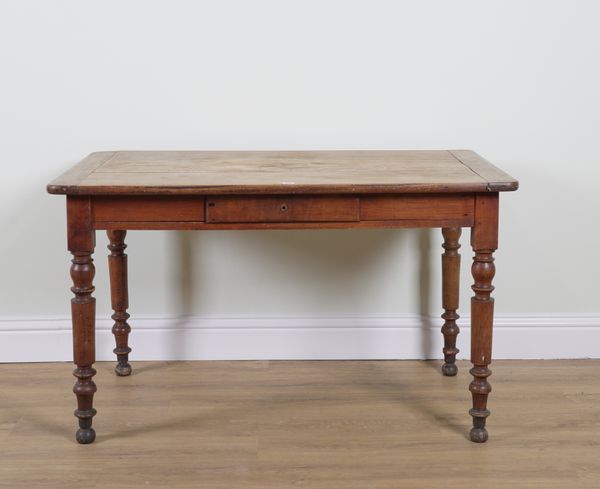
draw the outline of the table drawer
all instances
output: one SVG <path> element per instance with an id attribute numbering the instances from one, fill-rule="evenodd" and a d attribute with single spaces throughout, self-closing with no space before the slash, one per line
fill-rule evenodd
<path id="1" fill-rule="evenodd" d="M 258 196 L 239 196 L 221 196 L 206 199 L 206 222 L 211 223 L 247 223 L 270 222 L 347 222 L 359 220 L 359 198 L 352 196 L 270 196 L 266 197 Z"/>
<path id="2" fill-rule="evenodd" d="M 113 196 L 109 197 L 99 196 L 92 199 L 92 214 L 95 222 L 195 222 L 201 222 L 205 220 L 205 211 L 204 198 L 195 196 Z"/>

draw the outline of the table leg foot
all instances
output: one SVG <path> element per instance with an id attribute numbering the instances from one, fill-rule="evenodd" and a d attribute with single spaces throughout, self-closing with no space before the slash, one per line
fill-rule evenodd
<path id="1" fill-rule="evenodd" d="M 79 422 L 79 428 L 76 433 L 76 441 L 81 444 L 87 444 L 92 443 L 95 439 L 96 435 L 95 431 L 92 427 L 92 420 L 96 413 L 96 410 L 92 406 L 93 395 L 96 391 L 96 387 L 94 383 L 91 379 L 95 372 L 94 368 L 82 369 L 75 369 L 74 374 L 78 379 L 73 390 L 76 394 L 79 408 L 74 413 Z"/>
<path id="2" fill-rule="evenodd" d="M 95 440 L 96 436 L 95 430 L 92 428 L 85 429 L 81 428 L 76 431 L 76 441 L 80 444 L 90 444 Z"/>
<path id="3" fill-rule="evenodd" d="M 487 430 L 483 427 L 484 428 L 477 428 L 473 427 L 470 432 L 470 439 L 472 442 L 479 443 L 483 443 L 487 441 L 488 439 L 488 434 Z"/>
<path id="4" fill-rule="evenodd" d="M 115 371 L 116 375 L 121 376 L 128 376 L 131 374 L 132 370 L 131 365 L 127 363 L 118 363 L 115 367 Z"/>
<path id="5" fill-rule="evenodd" d="M 76 394 L 78 407 L 73 414 L 78 418 L 79 428 L 76 433 L 76 439 L 78 443 L 83 444 L 93 443 L 96 435 L 92 425 L 92 418 L 96 415 L 96 411 L 93 407 L 93 397 L 96 390 L 96 386 L 92 379 L 96 372 L 92 367 L 77 367 L 73 373 L 77 380 L 72 391 Z"/>
<path id="6" fill-rule="evenodd" d="M 488 433 L 485 427 L 487 417 L 491 414 L 487 407 L 487 400 L 488 396 L 491 391 L 491 386 L 487 380 L 491 373 L 487 366 L 475 366 L 469 371 L 473 376 L 473 380 L 469 386 L 473 399 L 473 408 L 469 410 L 469 414 L 472 416 L 473 426 L 470 432 L 470 438 L 472 442 L 482 443 L 488 440 Z"/>
<path id="7" fill-rule="evenodd" d="M 444 376 L 456 376 L 458 372 L 458 367 L 454 364 L 447 363 L 443 364 L 441 369 Z"/>

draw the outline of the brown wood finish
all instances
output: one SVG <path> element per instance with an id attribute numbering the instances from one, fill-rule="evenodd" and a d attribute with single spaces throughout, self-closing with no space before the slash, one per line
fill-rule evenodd
<path id="1" fill-rule="evenodd" d="M 190 196 L 175 196 L 171 197 L 161 196 L 118 196 L 108 197 L 99 196 L 92 198 L 94 223 L 110 222 L 118 220 L 123 221 L 141 222 L 148 221 L 164 221 L 203 222 L 205 217 L 204 199 Z"/>
<path id="2" fill-rule="evenodd" d="M 148 225 L 153 229 L 260 229 L 265 227 L 287 229 L 298 227 L 302 228 L 339 227 L 422 227 L 471 226 L 474 222 L 474 194 L 433 194 L 427 195 L 404 194 L 400 195 L 323 196 L 319 195 L 257 196 L 212 196 L 208 198 L 191 196 L 91 196 L 92 213 L 95 229 L 116 229 L 115 225 L 130 229 L 146 229 Z"/>
<path id="3" fill-rule="evenodd" d="M 507 174 L 501 179 L 488 162 L 470 151 L 468 166 L 449 151 L 432 151 L 126 151 L 94 153 L 80 164 L 48 185 L 49 193 L 98 195 L 169 194 L 221 195 L 242 194 L 272 194 L 285 195 L 298 194 L 415 193 L 478 192 L 516 190 L 519 183 Z M 486 168 L 493 173 L 493 182 L 485 178 Z"/>
<path id="4" fill-rule="evenodd" d="M 368 221 L 397 220 L 421 220 L 442 221 L 451 219 L 460 220 L 470 224 L 473 222 L 474 210 L 474 194 L 427 194 L 423 195 L 415 194 L 402 195 L 371 195 L 361 197 L 360 214 L 361 220 Z"/>
<path id="5" fill-rule="evenodd" d="M 50 193 L 67 194 L 69 249 L 73 255 L 73 335 L 78 419 L 80 427 L 75 438 L 81 443 L 90 443 L 96 437 L 92 425 L 93 401 L 95 303 L 92 295 L 94 270 L 92 258 L 95 229 L 106 229 L 110 242 L 109 262 L 118 376 L 129 375 L 127 263 L 124 240 L 127 230 L 140 229 L 175 230 L 377 228 L 438 227 L 444 232 L 443 285 L 445 375 L 455 375 L 459 268 L 458 240 L 461 227 L 472 227 L 472 244 L 475 254 L 473 270 L 475 296 L 472 301 L 472 360 L 473 428 L 470 439 L 480 442 L 488 439 L 485 428 L 491 357 L 493 252 L 497 247 L 498 191 L 516 190 L 518 182 L 474 153 L 463 151 L 340 151 L 280 152 L 114 152 L 94 153 L 47 186 Z"/>
<path id="6" fill-rule="evenodd" d="M 60 189 L 66 191 L 58 193 L 79 193 L 77 192 L 68 192 L 67 189 L 77 189 L 80 183 L 99 167 L 116 155 L 116 152 L 94 152 L 89 155 L 49 184 L 47 189 L 51 194 L 53 188 L 57 190 Z"/>
<path id="7" fill-rule="evenodd" d="M 249 230 L 304 229 L 355 229 L 390 228 L 434 228 L 468 226 L 463 219 L 431 220 L 424 220 L 418 220 L 356 221 L 334 222 L 276 222 L 224 223 L 186 222 L 150 221 L 139 222 L 126 221 L 98 222 L 94 224 L 95 229 L 115 229 L 142 230 Z"/>
<path id="8" fill-rule="evenodd" d="M 442 305 L 444 309 L 442 316 L 444 323 L 441 330 L 444 337 L 444 346 L 443 351 L 445 362 L 442 367 L 442 371 L 445 376 L 455 376 L 457 372 L 455 360 L 459 350 L 456 346 L 456 340 L 459 333 L 459 328 L 456 322 L 459 318 L 457 311 L 459 304 L 460 272 L 460 264 L 461 258 L 458 252 L 460 245 L 459 241 L 462 229 L 458 228 L 443 228 L 442 231 L 444 239 L 443 247 L 445 251 L 442 256 Z"/>
<path id="9" fill-rule="evenodd" d="M 487 379 L 492 374 L 488 366 L 491 362 L 493 317 L 494 299 L 490 296 L 494 288 L 492 283 L 495 273 L 494 259 L 493 254 L 498 246 L 498 213 L 499 197 L 497 193 L 477 195 L 476 202 L 475 224 L 471 236 L 471 244 L 475 254 L 472 269 L 472 273 L 474 281 L 472 288 L 475 294 L 471 300 L 471 361 L 474 367 L 469 371 L 474 376 L 469 388 L 472 394 L 473 406 L 469 412 L 473 418 L 473 427 L 470 433 L 471 440 L 475 442 L 484 442 L 489 438 L 485 425 L 490 412 L 487 408 L 487 400 L 492 387 Z"/>
<path id="10" fill-rule="evenodd" d="M 111 331 L 115 337 L 116 347 L 113 351 L 117 356 L 117 364 L 115 368 L 116 374 L 120 376 L 127 376 L 131 374 L 131 366 L 128 362 L 128 356 L 132 349 L 128 345 L 128 337 L 131 330 L 130 326 L 127 321 L 130 316 L 127 311 L 128 307 L 128 285 L 127 262 L 127 254 L 123 251 L 128 247 L 125 243 L 126 231 L 122 230 L 108 230 L 107 235 L 109 239 L 109 245 L 107 246 L 111 253 L 108 257 L 111 295 L 111 303 L 114 313 L 111 317 L 115 322 Z"/>
<path id="11" fill-rule="evenodd" d="M 469 150 L 451 150 L 450 153 L 459 161 L 469 168 L 478 175 L 488 182 L 486 190 L 489 192 L 510 191 L 518 189 L 518 182 L 509 175 L 500 169 L 496 167 L 473 151 Z"/>
<path id="12" fill-rule="evenodd" d="M 92 256 L 95 246 L 95 233 L 92 228 L 90 199 L 86 197 L 67 197 L 68 248 L 73 256 L 70 273 L 73 283 L 71 290 L 75 296 L 71 301 L 73 340 L 73 351 L 76 368 L 73 373 L 77 380 L 73 388 L 77 401 L 77 408 L 74 413 L 79 421 L 79 428 L 76 434 L 76 439 L 81 445 L 93 442 L 96 435 L 92 425 L 92 419 L 96 412 L 93 406 L 93 397 L 96 390 L 96 386 L 93 380 L 96 371 L 93 367 L 95 360 L 95 299 L 92 295 L 94 290 L 93 281 L 95 273 Z"/>
<path id="13" fill-rule="evenodd" d="M 335 196 L 331 197 L 315 196 L 288 196 L 266 197 L 225 196 L 208 198 L 206 202 L 206 222 L 211 223 L 259 223 L 282 222 L 343 222 L 359 220 L 359 197 L 347 196 Z"/>

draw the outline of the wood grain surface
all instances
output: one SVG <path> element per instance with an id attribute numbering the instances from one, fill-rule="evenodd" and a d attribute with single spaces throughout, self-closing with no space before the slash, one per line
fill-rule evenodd
<path id="1" fill-rule="evenodd" d="M 478 192 L 516 190 L 518 182 L 471 151 L 422 150 L 418 151 L 125 151 L 93 153 L 80 163 L 48 185 L 47 191 L 57 194 L 191 194 L 206 195 L 247 193 L 251 194 L 420 192 Z"/>
<path id="2" fill-rule="evenodd" d="M 318 196 L 314 197 L 298 196 L 264 196 L 218 197 L 206 199 L 206 222 L 211 223 L 233 223 L 304 222 L 346 222 L 359 220 L 359 198 L 352 196 L 339 196 Z"/>
<path id="3" fill-rule="evenodd" d="M 472 226 L 474 222 L 474 203 L 476 194 L 439 194 L 427 193 L 423 194 L 327 195 L 230 195 L 212 196 L 176 195 L 120 195 L 68 196 L 68 199 L 88 199 L 94 228 L 123 230 L 132 229 L 198 229 L 310 229 L 368 227 L 421 227 Z"/>
<path id="4" fill-rule="evenodd" d="M 597 489 L 600 474 L 598 406 L 600 402 L 600 360 L 555 361 L 494 361 L 494 393 L 492 404 L 493 443 L 477 446 L 466 439 L 471 419 L 465 414 L 468 401 L 469 364 L 460 360 L 457 377 L 442 377 L 439 372 L 440 362 L 398 361 L 343 361 L 135 362 L 131 377 L 115 377 L 112 362 L 97 362 L 97 441 L 91 445 L 77 445 L 73 439 L 70 363 L 0 364 L 0 487 L 15 489 L 156 489 L 284 489 L 295 487 L 306 489 L 461 489 L 475 487 L 490 489 Z"/>

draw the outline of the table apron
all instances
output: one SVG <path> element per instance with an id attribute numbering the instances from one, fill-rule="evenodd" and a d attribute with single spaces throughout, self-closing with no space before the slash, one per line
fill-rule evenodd
<path id="1" fill-rule="evenodd" d="M 413 194 L 371 195 L 247 196 L 155 196 L 89 196 L 93 229 L 201 230 L 252 229 L 386 228 L 433 227 L 471 227 L 474 223 L 474 213 L 475 193 L 460 194 Z"/>

